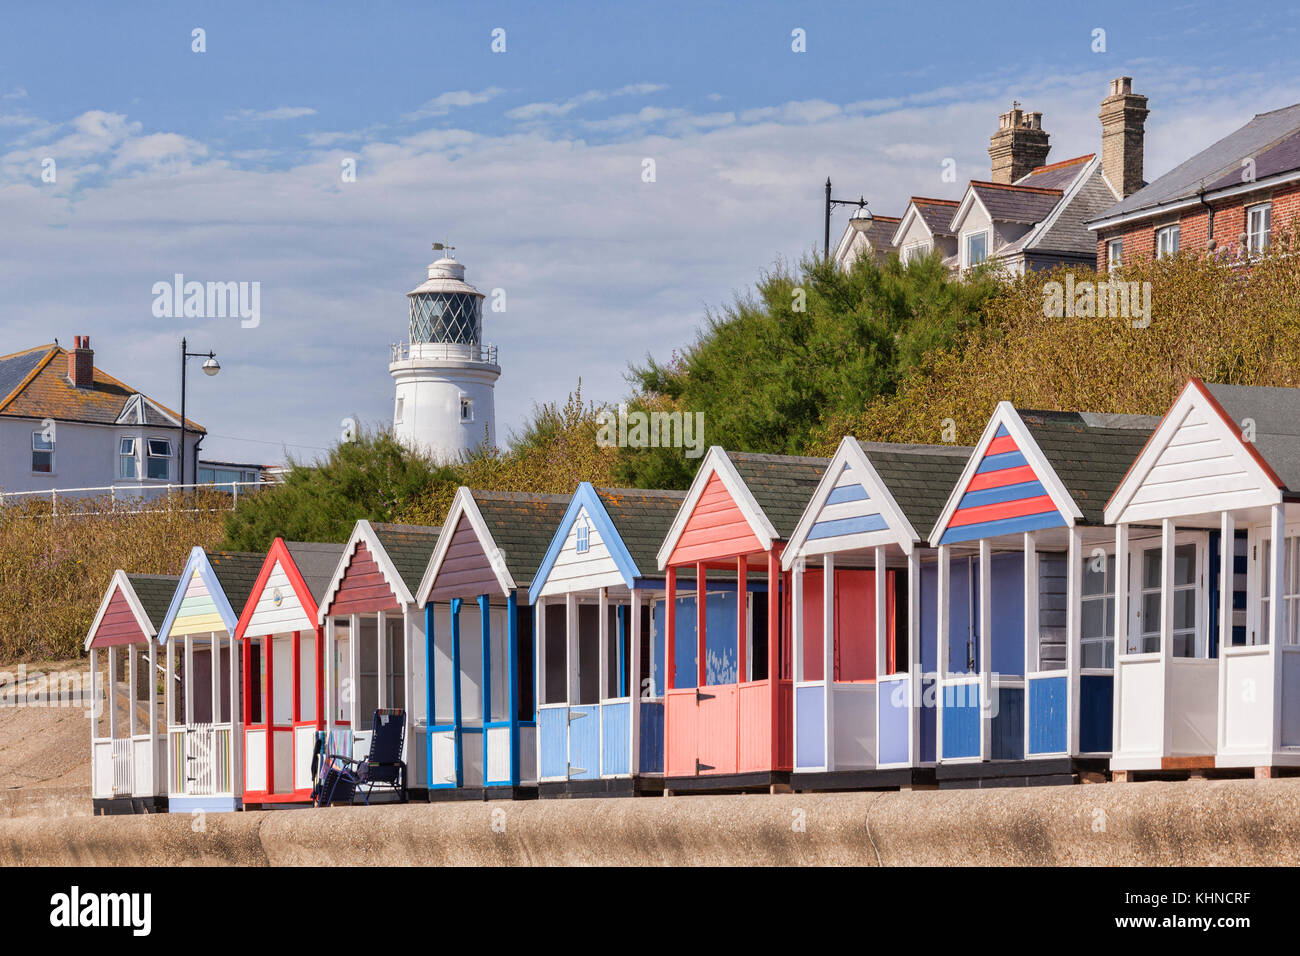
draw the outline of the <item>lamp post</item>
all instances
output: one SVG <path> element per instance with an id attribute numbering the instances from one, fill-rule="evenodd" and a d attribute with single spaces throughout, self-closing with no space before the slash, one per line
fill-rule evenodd
<path id="1" fill-rule="evenodd" d="M 832 187 L 831 180 L 828 176 L 825 187 L 824 249 L 824 259 L 828 261 L 830 256 L 829 242 L 830 238 L 830 222 L 832 206 L 837 205 L 857 206 L 857 212 L 852 216 L 851 221 L 864 221 L 868 223 L 874 219 L 867 207 L 867 201 L 862 196 L 857 200 L 841 200 L 832 198 Z"/>
<path id="2" fill-rule="evenodd" d="M 186 424 L 186 410 L 187 360 L 192 357 L 205 358 L 202 368 L 203 372 L 210 377 L 215 375 L 220 371 L 221 367 L 213 351 L 191 353 L 187 351 L 187 340 L 183 338 L 181 344 L 181 419 L 179 484 L 183 487 L 185 483 L 185 461 L 186 455 L 185 442 L 187 429 Z"/>

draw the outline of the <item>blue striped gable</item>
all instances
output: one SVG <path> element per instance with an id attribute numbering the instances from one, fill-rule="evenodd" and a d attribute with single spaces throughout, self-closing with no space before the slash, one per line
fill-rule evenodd
<path id="1" fill-rule="evenodd" d="M 877 504 L 847 463 L 841 470 L 834 486 L 817 514 L 816 518 L 807 535 L 807 540 L 827 539 L 869 532 L 886 530 L 888 525 Z"/>
<path id="2" fill-rule="evenodd" d="M 1068 525 L 1065 518 L 1060 514 L 1040 478 L 1004 424 L 999 426 L 984 453 L 940 539 L 940 545 Z"/>

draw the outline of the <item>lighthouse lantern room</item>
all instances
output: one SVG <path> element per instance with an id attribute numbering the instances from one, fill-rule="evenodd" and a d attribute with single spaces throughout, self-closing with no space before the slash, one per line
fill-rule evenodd
<path id="1" fill-rule="evenodd" d="M 401 442 L 441 463 L 453 462 L 484 444 L 495 444 L 494 385 L 501 373 L 495 346 L 482 344 L 482 293 L 464 281 L 465 267 L 451 256 L 453 247 L 435 242 L 434 249 L 445 255 L 429 266 L 427 280 L 407 294 L 410 301 L 409 342 L 393 344 L 390 372 L 396 383 L 393 433 Z"/>

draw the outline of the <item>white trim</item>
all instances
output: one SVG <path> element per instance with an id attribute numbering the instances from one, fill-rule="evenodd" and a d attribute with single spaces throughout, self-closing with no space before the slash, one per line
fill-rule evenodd
<path id="1" fill-rule="evenodd" d="M 1239 508 L 1268 505 L 1282 501 L 1282 491 L 1242 444 L 1240 436 L 1226 426 L 1219 412 L 1206 401 L 1194 382 L 1188 382 L 1160 423 L 1105 506 L 1104 520 L 1107 525 L 1135 522 L 1140 519 L 1128 514 L 1133 498 L 1143 485 L 1147 476 L 1192 411 L 1199 408 L 1204 411 L 1206 420 L 1216 429 L 1232 451 L 1234 458 L 1249 473 L 1253 473 L 1264 488 L 1272 490 L 1259 500 L 1234 502 L 1232 507 Z M 1178 510 L 1167 514 L 1139 516 L 1141 520 L 1149 521 L 1168 516 L 1175 517 L 1201 513 L 1195 510 Z M 1170 503 L 1175 505 L 1186 500 L 1179 498 Z M 1220 508 L 1216 506 L 1205 510 L 1217 512 Z"/>
<path id="2" fill-rule="evenodd" d="M 439 535 L 437 545 L 424 574 L 416 596 L 416 605 L 421 608 L 428 603 L 430 593 L 451 544 L 451 540 L 462 516 L 468 519 L 489 561 L 503 594 L 507 594 L 517 586 L 504 561 L 499 559 L 500 553 L 489 531 L 470 490 L 462 485 L 456 493 Z"/>
<path id="3" fill-rule="evenodd" d="M 970 482 L 979 466 L 1000 425 L 1005 426 L 1058 510 L 1071 529 L 1083 515 L 1038 446 L 1011 403 L 1002 400 L 998 405 L 983 432 L 928 539 L 930 547 L 938 547 L 937 541 L 947 527 Z"/>
<path id="4" fill-rule="evenodd" d="M 917 205 L 914 201 L 909 201 L 908 207 L 905 211 L 895 232 L 891 237 L 891 246 L 898 247 L 900 238 L 910 226 L 912 218 L 919 219 L 923 228 L 930 237 L 930 243 L 934 242 L 935 238 L 934 234 L 921 214 Z"/>
<path id="5" fill-rule="evenodd" d="M 1198 195 L 1163 205 L 1144 207 L 1115 217 L 1094 220 L 1084 224 L 1091 231 L 1096 231 L 1143 218 L 1154 217 L 1171 212 L 1202 205 L 1202 197 Z M 1205 193 L 1204 197 L 1207 201 L 1212 198 L 1216 200 L 1233 197 L 1258 190 L 1268 189 L 1300 179 L 1300 170 L 1294 170 L 1277 176 L 1229 187 Z"/>
<path id="6" fill-rule="evenodd" d="M 994 218 L 980 199 L 974 189 L 972 184 L 968 184 L 966 191 L 953 216 L 949 223 L 949 231 L 958 237 L 959 241 L 958 256 L 963 257 L 963 252 L 960 244 L 961 234 L 959 226 L 969 213 L 972 204 L 977 204 L 992 224 Z"/>
<path id="7" fill-rule="evenodd" d="M 145 612 L 125 572 L 119 568 L 114 573 L 84 642 L 84 649 L 88 650 L 105 614 L 114 593 L 120 589 L 138 623 L 148 639 L 152 640 L 156 635 L 156 629 Z"/>
<path id="8" fill-rule="evenodd" d="M 330 582 L 319 604 L 318 623 L 323 624 L 330 615 L 329 610 L 359 543 L 364 542 L 367 546 L 385 579 L 396 595 L 403 610 L 415 601 L 383 546 L 379 541 L 369 520 L 361 518 L 356 524 L 340 558 Z"/>
<path id="9" fill-rule="evenodd" d="M 897 543 L 907 555 L 921 539 L 855 437 L 846 435 L 841 441 L 809 502 L 789 538 L 781 560 L 782 570 L 789 571 L 796 557 L 812 553 L 838 552 L 876 546 L 886 543 Z M 857 483 L 863 486 L 889 524 L 888 530 L 845 535 L 835 539 L 825 547 L 813 546 L 812 552 L 805 548 L 807 537 L 826 501 L 837 485 L 840 473 L 847 466 L 863 479 Z"/>
<path id="10" fill-rule="evenodd" d="M 764 551 L 770 550 L 772 543 L 781 537 L 755 500 L 722 447 L 712 445 L 704 459 L 657 555 L 658 570 L 663 570 L 711 477 L 718 475 L 736 505 L 742 513 Z"/>
<path id="11" fill-rule="evenodd" d="M 1036 248 L 1036 242 L 1051 229 L 1061 217 L 1068 206 L 1079 194 L 1096 167 L 1100 165 L 1100 157 L 1095 155 L 1093 159 L 1084 164 L 1081 169 L 1047 217 L 1032 226 L 1026 237 L 1017 241 L 1022 252 Z M 1029 173 L 1014 185 L 1020 185 L 1033 173 Z M 1028 186 L 1025 188 L 1042 188 Z"/>

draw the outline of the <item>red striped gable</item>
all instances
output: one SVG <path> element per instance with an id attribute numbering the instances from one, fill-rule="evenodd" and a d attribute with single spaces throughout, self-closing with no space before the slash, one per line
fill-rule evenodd
<path id="1" fill-rule="evenodd" d="M 941 543 L 951 543 L 1064 525 L 1064 521 L 1041 479 L 1005 426 L 1001 425 L 988 445 L 941 537 Z"/>
<path id="2" fill-rule="evenodd" d="M 89 646 L 94 649 L 131 644 L 148 643 L 148 637 L 141 627 L 125 596 L 119 587 L 115 591 L 92 639 Z"/>
<path id="3" fill-rule="evenodd" d="M 348 614 L 395 610 L 400 607 L 394 593 L 364 541 L 359 541 L 348 564 L 329 610 L 330 614 Z"/>
<path id="4" fill-rule="evenodd" d="M 762 546 L 741 510 L 736 504 L 719 475 L 715 473 L 708 480 L 702 494 L 696 503 L 666 563 L 675 566 L 709 560 L 729 558 L 762 550 Z"/>

